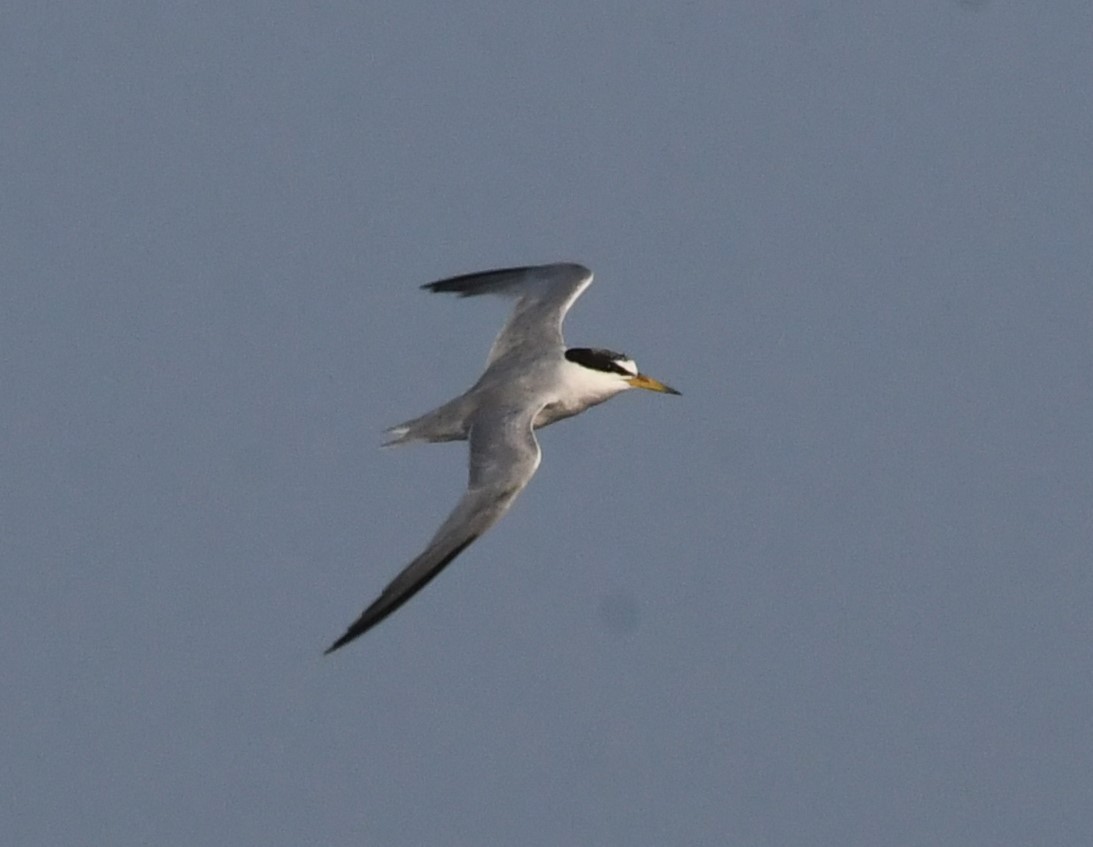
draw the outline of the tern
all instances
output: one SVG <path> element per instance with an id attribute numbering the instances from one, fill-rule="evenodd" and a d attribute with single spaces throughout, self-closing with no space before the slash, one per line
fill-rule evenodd
<path id="1" fill-rule="evenodd" d="M 624 354 L 600 348 L 566 348 L 561 327 L 567 311 L 593 280 L 592 272 L 580 264 L 558 263 L 484 271 L 449 278 L 421 286 L 428 291 L 453 293 L 463 297 L 495 295 L 516 299 L 513 311 L 491 347 L 484 373 L 468 391 L 429 413 L 388 429 L 387 447 L 417 442 L 469 441 L 469 481 L 466 492 L 424 551 L 399 573 L 325 653 L 331 653 L 365 633 L 397 610 L 503 516 L 538 468 L 542 455 L 533 430 L 579 413 L 633 388 L 678 395 L 675 389 L 639 372 L 633 360 Z"/>

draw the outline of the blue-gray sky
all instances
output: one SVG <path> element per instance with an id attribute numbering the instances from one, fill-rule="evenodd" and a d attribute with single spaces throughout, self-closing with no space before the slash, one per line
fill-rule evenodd
<path id="1" fill-rule="evenodd" d="M 5 11 L 0 36 L 0 340 L 4 460 L 0 484 L 0 842 L 23 845 L 300 844 L 1088 845 L 1093 842 L 1093 283 L 1093 8 L 1087 1 L 697 3 L 21 3 Z M 459 271 L 551 260 L 582 260 L 598 275 L 566 325 L 571 343 L 621 348 L 685 396 L 626 396 L 541 434 L 544 464 L 509 516 L 393 618 L 333 658 L 319 653 L 425 542 L 464 485 L 463 445 L 380 451 L 380 429 L 439 404 L 475 379 L 506 306 L 423 295 L 417 285 Z"/>

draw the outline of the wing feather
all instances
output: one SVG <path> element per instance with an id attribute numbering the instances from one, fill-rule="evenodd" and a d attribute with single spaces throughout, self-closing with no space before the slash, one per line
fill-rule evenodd
<path id="1" fill-rule="evenodd" d="M 544 265 L 500 269 L 462 275 L 427 284 L 421 287 L 429 291 L 454 293 L 466 297 L 490 294 L 518 298 L 516 305 L 490 350 L 487 365 L 514 351 L 531 350 L 537 355 L 563 348 L 562 323 L 568 310 L 593 279 L 592 271 L 582 265 L 573 263 L 556 263 Z"/>
<path id="2" fill-rule="evenodd" d="M 438 530 L 425 551 L 416 558 L 385 587 L 379 596 L 324 653 L 329 654 L 365 633 L 395 611 L 429 583 L 437 574 L 502 517 L 536 471 L 542 456 L 531 425 L 539 409 L 486 414 L 472 421 L 470 436 L 470 461 L 468 489 L 451 514 Z"/>

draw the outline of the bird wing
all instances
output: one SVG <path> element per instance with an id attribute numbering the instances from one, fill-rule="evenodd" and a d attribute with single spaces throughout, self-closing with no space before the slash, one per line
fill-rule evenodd
<path id="1" fill-rule="evenodd" d="M 536 407 L 517 410 L 488 410 L 472 419 L 469 438 L 470 452 L 468 489 L 451 514 L 438 530 L 426 549 L 389 583 L 380 595 L 340 637 L 325 652 L 329 654 L 358 637 L 390 615 L 419 591 L 447 565 L 502 517 L 536 471 L 542 456 L 531 426 L 540 408 Z"/>
<path id="2" fill-rule="evenodd" d="M 430 291 L 456 293 L 463 297 L 491 294 L 518 298 L 515 308 L 490 350 L 487 365 L 511 351 L 523 348 L 532 350 L 538 355 L 550 350 L 564 347 L 561 328 L 564 317 L 574 302 L 593 280 L 593 273 L 587 268 L 574 262 L 501 269 L 463 275 L 427 284 L 421 287 Z"/>

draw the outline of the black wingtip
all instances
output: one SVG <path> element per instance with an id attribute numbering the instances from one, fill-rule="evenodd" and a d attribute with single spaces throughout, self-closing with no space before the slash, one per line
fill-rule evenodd
<path id="1" fill-rule="evenodd" d="M 389 585 L 375 602 L 370 605 L 339 639 L 324 651 L 323 655 L 328 655 L 356 639 L 380 623 L 405 603 L 425 586 L 445 567 L 480 536 L 474 533 L 456 546 L 437 562 L 413 584 L 391 592 L 392 585 L 398 582 L 398 578 Z"/>
<path id="2" fill-rule="evenodd" d="M 329 655 L 338 649 L 345 644 L 344 638 L 340 638 L 323 651 L 323 656 Z"/>
<path id="3" fill-rule="evenodd" d="M 334 650 L 338 650 L 365 634 L 369 630 L 383 619 L 369 621 L 363 614 L 345 632 L 338 640 L 322 651 L 322 655 L 329 656 Z"/>
<path id="4" fill-rule="evenodd" d="M 421 289 L 437 293 L 454 293 L 461 297 L 467 297 L 493 293 L 501 293 L 505 285 L 511 282 L 513 278 L 548 266 L 517 266 L 472 272 L 439 280 L 421 285 Z"/>
<path id="5" fill-rule="evenodd" d="M 365 632 L 368 627 L 361 627 L 354 625 L 349 628 L 345 633 L 328 647 L 323 653 L 324 656 L 329 655 L 354 640 Z"/>
<path id="6" fill-rule="evenodd" d="M 349 626 L 343 635 L 330 645 L 324 652 L 324 656 L 330 654 L 358 638 L 382 620 L 386 615 L 374 615 L 376 603 L 363 612 L 360 617 Z"/>
<path id="7" fill-rule="evenodd" d="M 441 280 L 441 281 L 420 285 L 420 289 L 434 293 L 453 293 L 462 298 L 470 296 L 474 293 L 461 288 L 456 285 L 451 285 L 449 280 Z"/>

